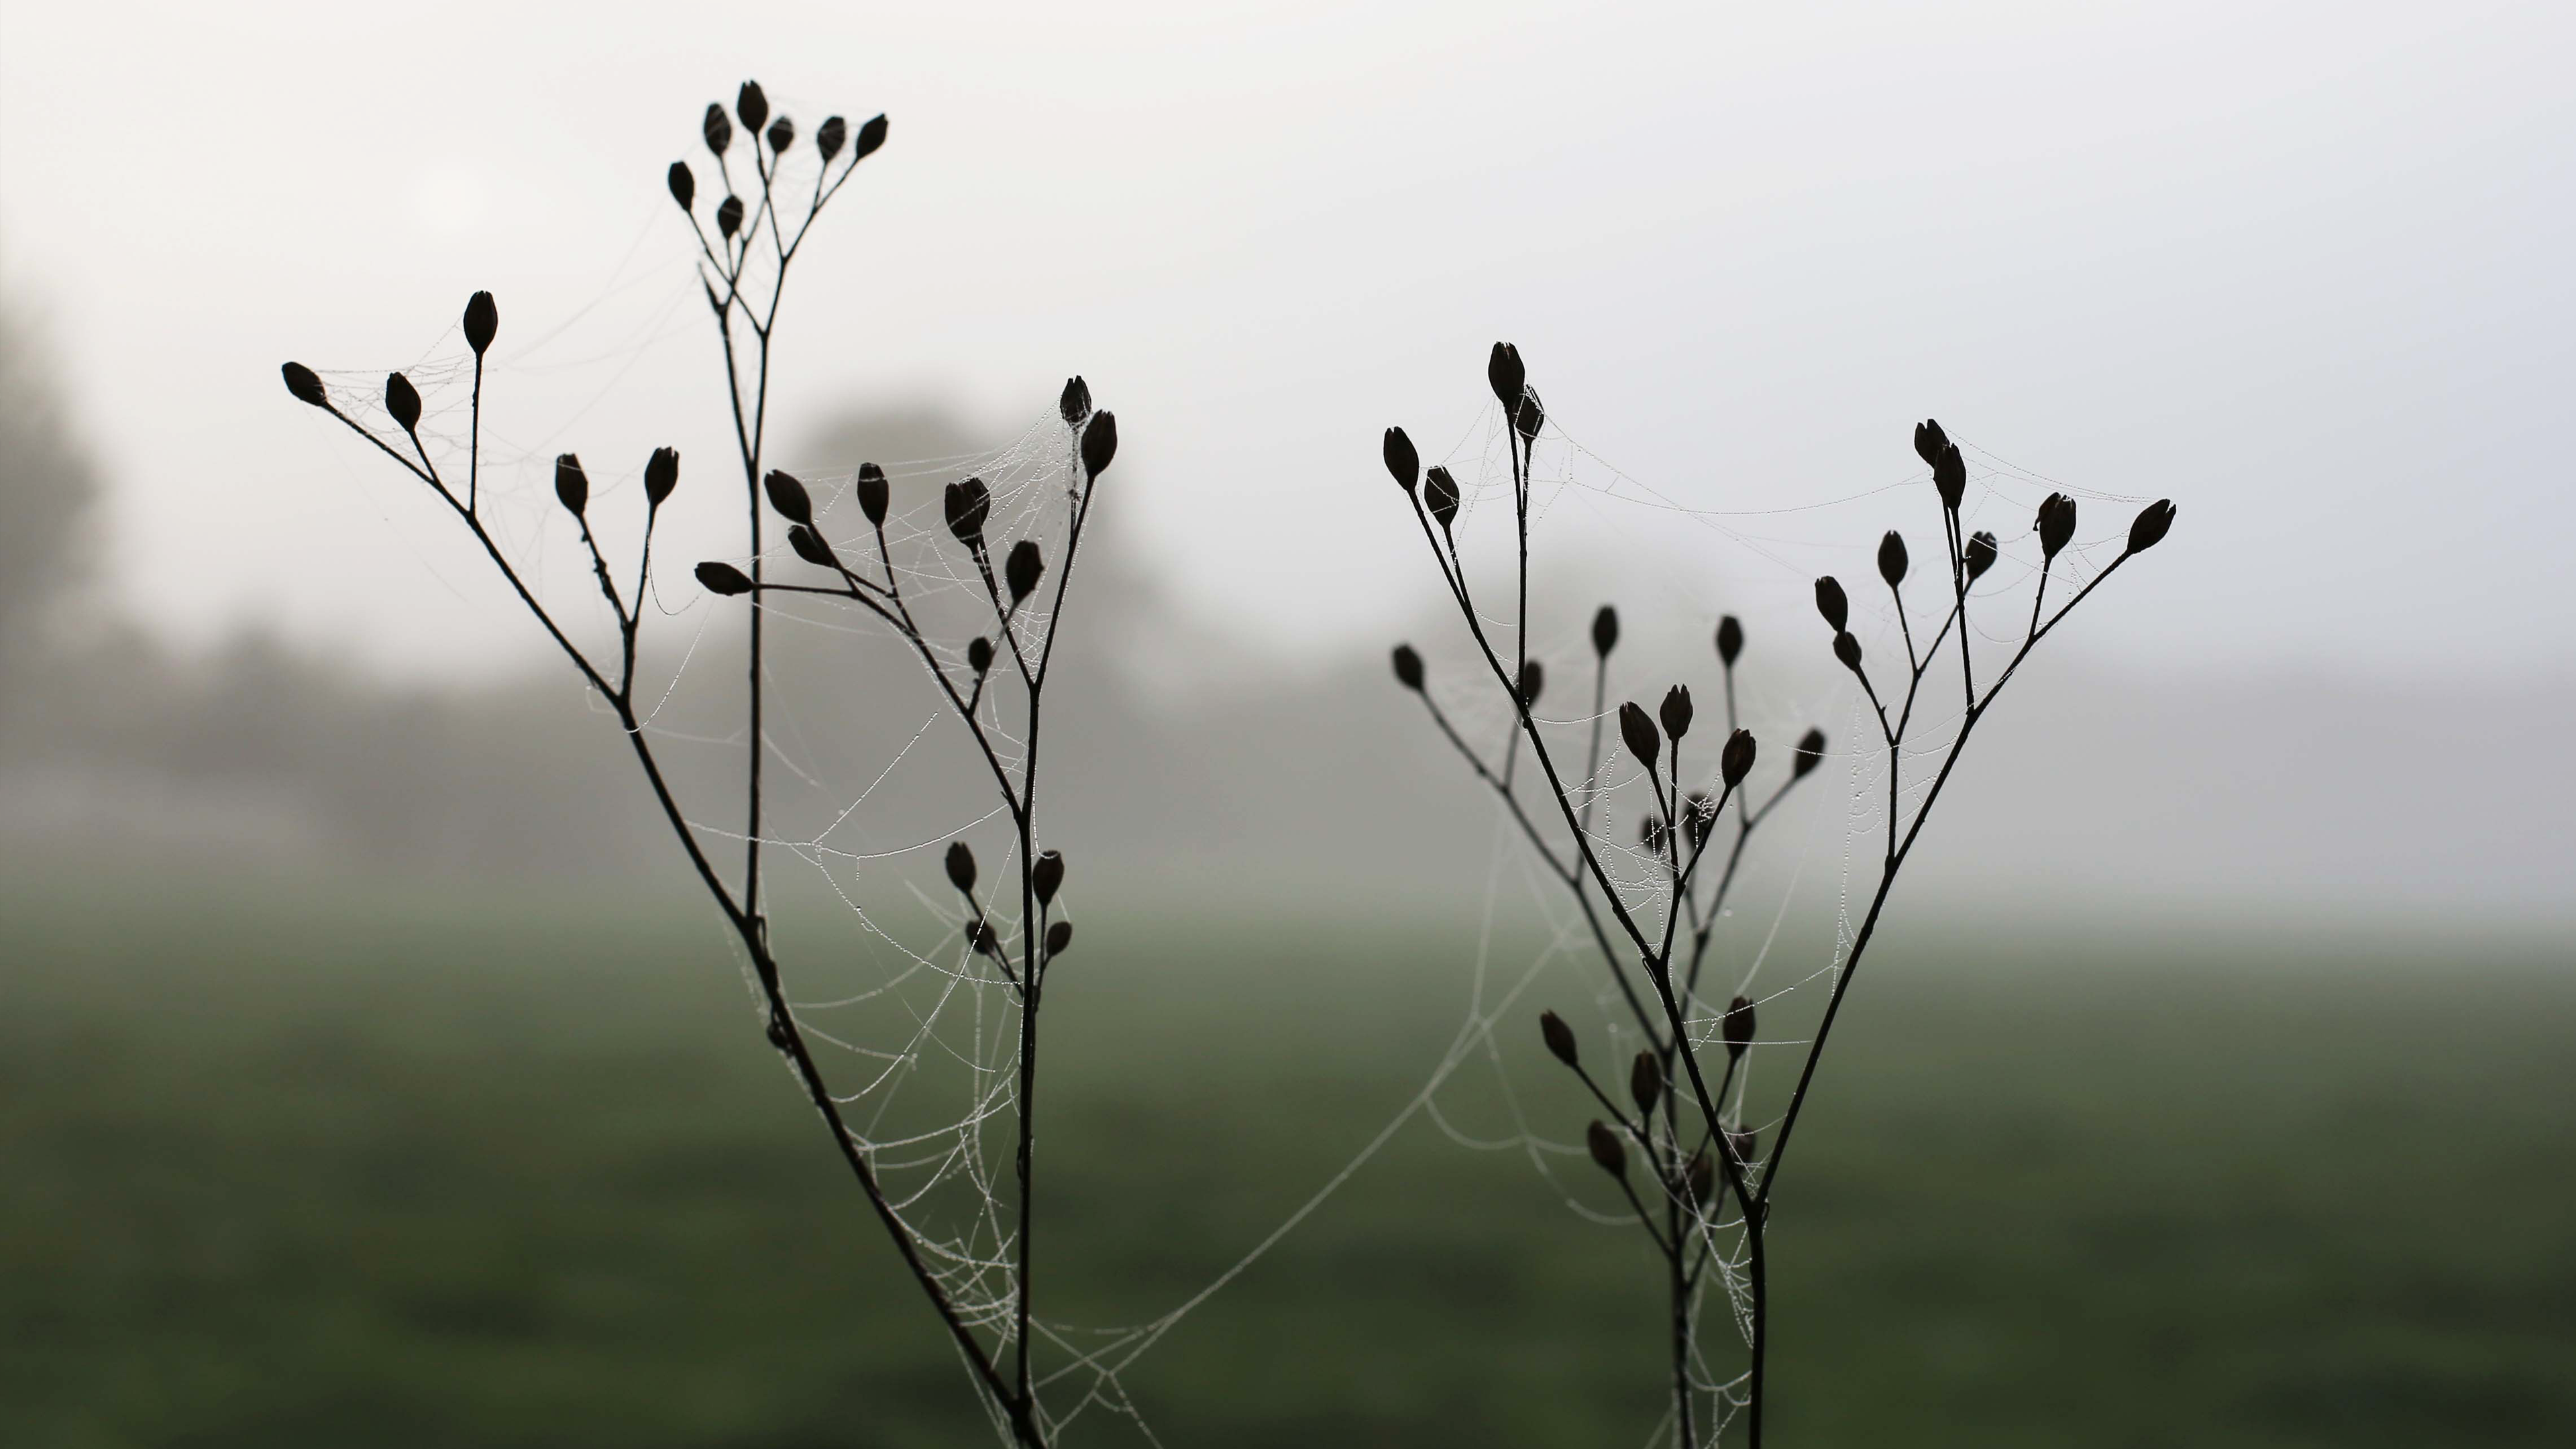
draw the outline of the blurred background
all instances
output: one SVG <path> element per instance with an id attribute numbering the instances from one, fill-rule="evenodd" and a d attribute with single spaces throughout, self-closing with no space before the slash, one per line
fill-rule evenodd
<path id="1" fill-rule="evenodd" d="M 1377 451 L 1390 422 L 1483 489 L 1465 537 L 1498 565 L 1487 345 L 1515 341 L 1551 414 L 1532 628 L 1555 681 L 1581 680 L 1597 603 L 1627 619 L 1613 697 L 1715 689 L 1714 621 L 1745 619 L 1748 721 L 1770 746 L 1860 719 L 1807 599 L 1814 574 L 1865 578 L 1882 528 L 1939 554 L 1913 423 L 1936 415 L 1970 451 L 1977 523 L 2021 544 L 2039 496 L 2074 489 L 2096 569 L 2144 499 L 2178 500 L 2174 537 L 2089 601 L 2014 683 L 1909 866 L 1780 1218 L 1782 1429 L 1800 1443 L 2564 1443 L 2576 1428 L 2576 1086 L 2568 719 L 2576 689 L 2563 402 L 2576 385 L 2573 18 L 2551 7 L 1274 5 L 609 7 L 0 5 L 0 1427 L 40 1444 L 948 1444 L 976 1431 L 967 1389 L 742 1009 L 734 959 L 600 711 L 438 509 L 275 380 L 286 357 L 363 376 L 454 361 L 464 297 L 497 293 L 486 484 L 547 598 L 604 632 L 546 481 L 565 448 L 623 505 L 651 447 L 683 451 L 667 557 L 740 555 L 721 367 L 663 168 L 698 149 L 697 113 L 756 75 L 782 112 L 893 120 L 797 266 L 780 335 L 772 461 L 825 481 L 877 460 L 915 490 L 1050 435 L 1057 386 L 1081 372 L 1124 437 L 1074 608 L 1049 823 L 1073 864 L 1087 978 L 1055 1032 L 1064 1317 L 1128 1323 L 1169 1310 L 1238 1259 L 1410 1106 L 1494 984 L 1541 972 L 1480 1065 L 1126 1379 L 1163 1443 L 1645 1443 L 1658 1407 L 1653 1285 L 1628 1237 L 1567 1209 L 1598 1194 L 1544 1169 L 1586 1113 L 1537 1057 L 1535 1010 L 1588 1006 L 1598 967 L 1559 958 L 1493 809 L 1386 671 L 1390 644 L 1417 642 L 1442 690 L 1471 660 Z M 855 978 L 868 968 L 843 892 L 903 920 L 934 841 L 974 819 L 944 787 L 934 709 L 897 658 L 811 614 L 781 628 L 781 832 L 803 840 L 866 795 L 842 840 L 869 862 L 790 879 L 781 930 Z M 1826 966 L 1873 819 L 1840 755 L 1769 843 L 1728 944 L 1784 986 Z M 685 797 L 727 815 L 739 615 L 666 583 L 646 627 Z M 1452 701 L 1480 740 L 1506 718 L 1460 686 Z"/>

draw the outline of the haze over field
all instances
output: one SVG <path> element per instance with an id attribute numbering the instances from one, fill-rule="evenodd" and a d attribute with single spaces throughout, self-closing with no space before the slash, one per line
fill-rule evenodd
<path id="1" fill-rule="evenodd" d="M 365 372 L 457 355 L 455 307 L 477 285 L 504 301 L 493 405 L 503 483 L 542 503 L 545 460 L 569 446 L 615 477 L 666 441 L 692 460 L 676 531 L 709 554 L 735 550 L 712 349 L 660 168 L 694 149 L 694 108 L 757 73 L 792 114 L 890 112 L 894 135 L 798 276 L 784 342 L 780 461 L 818 473 L 1007 444 L 1076 370 L 1126 425 L 1092 645 L 1113 656 L 1065 809 L 1169 886 L 1301 878 L 1352 900 L 1483 878 L 1488 823 L 1383 670 L 1395 638 L 1447 650 L 1425 564 L 1373 456 L 1388 421 L 1465 462 L 1492 421 L 1476 365 L 1494 336 L 1520 344 L 1563 435 L 1546 616 L 1569 666 L 1597 598 L 1629 611 L 1633 694 L 1712 675 L 1704 635 L 1721 610 L 1748 616 L 1779 729 L 1855 724 L 1802 595 L 1813 572 L 1857 572 L 1880 527 L 1930 531 L 1907 429 L 1929 412 L 1980 451 L 1980 503 L 2007 535 L 2049 485 L 2087 490 L 2087 537 L 2112 535 L 2137 498 L 2172 494 L 2184 510 L 2173 544 L 2090 611 L 2000 715 L 1919 874 L 1926 899 L 2124 910 L 2337 908 L 2561 921 L 2576 767 L 2540 743 L 2576 702 L 2576 628 L 2558 555 L 2576 518 L 2552 402 L 2576 385 L 2568 275 L 2576 112 L 2556 71 L 2576 23 L 2534 7 L 1844 7 L 1787 14 L 1542 6 L 1002 7 L 779 6 L 759 34 L 653 6 L 444 9 L 432 20 L 312 5 L 175 15 L 95 5 L 0 15 L 0 268 L 15 304 L 11 347 L 102 482 L 87 534 L 97 607 L 48 625 L 89 662 L 17 700 L 8 816 L 15 839 L 229 841 L 286 861 L 625 871 L 665 857 L 648 832 L 592 830 L 636 804 L 604 729 L 442 519 L 275 386 L 281 357 Z M 863 687 L 839 773 L 802 804 L 837 809 L 911 706 Z M 59 495 L 13 442 L 5 506 L 39 518 Z M 556 590 L 586 587 L 537 507 L 522 532 Z M 1818 809 L 1803 880 L 1838 876 L 1845 832 Z M 676 655 L 705 614 L 666 625 Z"/>

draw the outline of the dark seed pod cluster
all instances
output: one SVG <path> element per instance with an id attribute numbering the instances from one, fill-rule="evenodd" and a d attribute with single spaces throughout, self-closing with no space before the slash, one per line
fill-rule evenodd
<path id="1" fill-rule="evenodd" d="M 1091 394 L 1084 379 L 1077 374 L 1065 383 L 1059 398 L 1060 415 L 1069 428 L 1081 428 L 1092 413 L 1093 408 Z"/>

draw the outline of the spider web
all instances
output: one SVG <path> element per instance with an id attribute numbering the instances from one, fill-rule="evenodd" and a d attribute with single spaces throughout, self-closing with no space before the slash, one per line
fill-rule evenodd
<path id="1" fill-rule="evenodd" d="M 789 960 L 790 1003 L 801 1031 L 825 1056 L 834 1095 L 936 1282 L 965 1321 L 997 1346 L 1013 1331 L 1019 1030 L 1016 985 L 967 942 L 964 904 L 921 887 L 929 853 L 963 837 L 986 844 L 988 879 L 1017 878 L 1002 805 L 956 749 L 957 721 L 927 694 L 911 728 L 836 759 L 831 701 L 802 698 L 795 669 L 772 658 L 772 725 L 761 747 L 810 809 L 764 836 L 767 850 L 798 862 L 858 926 L 864 945 L 823 971 Z M 1038 1315 L 1031 1326 L 1053 1355 L 1038 1377 L 1051 1435 L 1100 1410 L 1157 1443 L 1124 1377 L 1197 1310 L 1256 1266 L 1420 1116 L 1466 1150 L 1519 1153 L 1578 1221 L 1618 1230 L 1635 1219 L 1584 1162 L 1585 1147 L 1527 1085 L 1530 997 L 1542 987 L 1589 1003 L 1588 1038 L 1607 1042 L 1613 1061 L 1641 1044 L 1580 912 L 1538 864 L 1498 800 L 1478 934 L 1460 1023 L 1416 1090 L 1345 1161 L 1205 1285 L 1149 1320 L 1100 1326 Z M 1768 674 L 1752 653 L 1728 710 L 1764 742 L 1754 785 L 1780 776 L 1797 730 L 1830 715 L 1843 796 L 1820 830 L 1776 831 L 1757 843 L 1780 857 L 1746 878 L 1729 904 L 1701 987 L 1685 1003 L 1686 1037 L 1707 1056 L 1723 1051 L 1718 1018 L 1735 994 L 1752 999 L 1764 1022 L 1723 1105 L 1766 1142 L 1808 1039 L 1797 1023 L 1839 979 L 1851 946 L 1854 880 L 1886 825 L 1885 756 L 1841 746 L 1869 736 L 1859 692 L 1821 669 Z M 1615 538 L 1656 590 L 1655 610 L 1704 640 L 1719 611 L 1708 558 L 1777 587 L 1826 571 L 1871 578 L 1850 539 L 1875 540 L 1874 520 L 1929 498 L 1918 467 L 1820 504 L 1739 513 L 1692 507 L 1609 464 L 1552 420 L 1534 450 L 1531 534 L 1542 552 L 1557 531 Z M 485 377 L 487 394 L 515 376 L 571 379 L 589 398 L 524 439 L 483 420 L 481 514 L 562 616 L 604 618 L 540 477 L 552 452 L 648 352 L 703 333 L 690 286 L 658 288 L 630 252 L 596 297 Z M 993 634 L 983 581 L 947 537 L 939 486 L 973 475 L 992 489 L 991 554 L 1035 538 L 1057 564 L 1078 461 L 1066 429 L 1050 415 L 990 451 L 883 462 L 897 505 L 885 521 L 883 561 L 913 600 L 927 650 L 960 678 L 970 642 Z M 1603 712 L 1589 708 L 1588 608 L 1537 585 L 1530 650 L 1557 682 L 1538 716 L 1560 758 L 1579 759 L 1582 742 L 1620 701 L 1691 683 L 1714 719 L 1718 669 L 1709 649 L 1646 631 L 1618 660 Z M 695 729 L 674 703 L 701 664 L 714 618 L 671 544 L 649 590 L 648 636 L 679 634 L 680 649 L 641 708 L 655 743 L 737 758 L 752 743 L 736 728 Z M 1574 787 L 1594 808 L 1587 838 L 1631 911 L 1658 925 L 1673 903 L 1663 866 L 1635 830 L 1648 789 L 1609 728 L 1599 766 Z M 1497 648 L 1512 638 L 1496 575 L 1471 561 L 1507 556 L 1512 482 L 1501 410 L 1487 406 L 1442 458 L 1465 487 L 1460 535 Z M 1973 447 L 1968 527 L 1993 527 L 2004 554 L 1975 595 L 2019 595 L 2037 565 L 2028 504 L 2050 488 L 2104 501 Z M 424 451 L 451 478 L 462 472 L 473 370 L 453 331 L 404 370 L 429 402 L 418 430 Z M 772 597 L 778 635 L 873 641 L 880 653 L 861 675 L 917 681 L 918 662 L 889 656 L 886 626 L 845 605 Z M 1721 1211 L 1704 1227 L 1709 1295 L 1742 1337 L 1750 1327 L 1741 1219 Z M 809 475 L 819 529 L 848 560 L 878 557 L 853 501 L 856 465 Z M 1500 751 L 1515 725 L 1499 690 L 1441 691 L 1470 741 Z M 1788 925 L 1810 874 L 1835 875 L 1834 933 L 1819 955 Z M 379 373 L 328 374 L 334 397 L 384 435 L 398 436 L 376 401 Z M 1000 768 L 1025 782 L 1032 740 L 999 703 L 985 717 Z M 1707 1433 L 1713 1443 L 1741 1403 L 1742 1378 L 1712 1369 L 1704 1332 L 1696 1386 L 1719 1410 Z M 1897 628 L 1889 600 L 1855 584 L 1855 626 L 1882 660 Z M 1938 695 L 1906 737 L 1911 762 L 1957 723 L 1958 699 Z M 2020 636 L 2013 610 L 1971 608 L 1975 640 L 1990 655 Z M 640 484 L 634 469 L 593 468 L 598 517 Z M 563 357 L 575 325 L 609 313 L 618 341 Z M 689 823 L 703 841 L 745 844 L 738 823 L 698 810 Z M 1016 954 L 1024 924 L 999 900 L 985 907 L 1007 955 Z M 1053 621 L 1038 608 L 1014 619 L 1023 647 L 1035 648 Z M 924 778 L 935 805 L 878 808 Z M 782 543 L 768 557 L 773 579 L 805 572 Z M 2089 538 L 2065 556 L 2080 571 L 2107 538 Z M 1899 808 L 1918 808 L 1927 776 L 1913 771 Z M 610 557 L 632 559 L 610 523 L 601 524 Z M 1536 918 L 1536 937 L 1503 929 L 1516 915 Z M 1780 650 L 1822 655 L 1821 633 Z M 997 1439 L 1009 1440 L 1007 1418 L 986 1398 Z M 1479 1130 L 1466 1117 L 1498 1112 L 1501 1130 Z M 1716 750 L 1700 749 L 1694 767 L 1713 778 Z M 1071 921 L 1079 889 L 1069 886 L 1056 914 Z"/>

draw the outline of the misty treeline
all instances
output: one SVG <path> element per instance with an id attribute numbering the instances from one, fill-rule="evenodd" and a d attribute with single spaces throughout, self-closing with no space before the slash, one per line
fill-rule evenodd
<path id="1" fill-rule="evenodd" d="M 24 306 L 0 297 L 0 835 L 0 856 L 38 865 L 63 853 L 157 851 L 272 869 L 418 873 L 491 883 L 538 877 L 652 882 L 677 869 L 582 693 L 533 655 L 523 672 L 494 685 L 398 685 L 252 628 L 209 653 L 183 653 L 123 613 L 100 583 L 106 488 L 56 364 L 54 340 Z M 1917 867 L 1948 901 L 1990 900 L 1991 880 L 1964 862 L 2009 860 L 2012 879 L 2052 881 L 2109 909 L 2238 906 L 2258 883 L 2272 907 L 2470 903 L 2528 912 L 2558 899 L 2547 816 L 2514 801 L 2576 792 L 2576 772 L 2551 753 L 2514 761 L 2460 750 L 2466 732 L 2563 714 L 2576 700 L 2564 669 L 2512 684 L 2458 685 L 2430 709 L 2424 693 L 2298 669 L 2243 676 L 2090 669 L 2080 643 L 2029 688 L 2029 713 L 1997 720 L 1992 754 L 1969 762 L 1976 786 L 1944 822 L 1959 846 Z M 1132 863 L 1131 886 L 1259 904 L 1254 881 L 1311 886 L 1316 909 L 1421 905 L 1481 876 L 1491 862 L 1489 812 L 1434 783 L 1446 762 L 1385 687 L 1383 662 L 1366 648 L 1320 664 L 1283 661 L 1206 632 L 1157 591 L 1132 513 L 1105 512 L 1087 580 L 1098 626 L 1067 636 L 1075 651 L 1135 640 L 1067 679 L 1064 795 L 1085 828 Z M 790 456 L 825 474 L 867 458 L 943 458 L 1003 444 L 1011 434 L 937 406 L 860 410 L 790 438 Z M 919 728 L 928 700 L 855 688 L 878 642 L 788 628 L 775 646 L 792 656 L 860 652 L 793 678 L 853 736 Z M 2098 814 L 2057 810 L 2048 782 L 2109 758 L 2122 770 L 2102 784 L 2123 829 L 2096 831 Z M 1646 604 L 1598 562 L 1545 578 L 1550 597 Z M 2389 798 L 2343 788 L 2353 778 L 2380 778 L 2429 829 L 2391 839 Z M 687 677 L 730 677 L 737 644 L 710 637 Z M 2387 780 L 2387 760 L 2459 759 L 2468 781 L 2426 772 Z M 1756 637 L 1778 638 L 1806 617 L 1746 605 Z M 1809 701 L 1831 687 L 1830 661 L 1814 662 L 1783 691 Z M 1699 655 L 1708 642 L 1695 630 L 1635 647 Z M 692 780 L 723 777 L 724 766 L 680 751 L 674 765 Z M 1669 612 L 1631 608 L 1639 631 Z"/>

